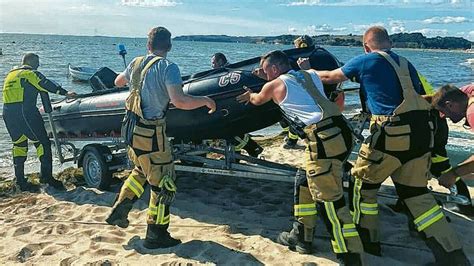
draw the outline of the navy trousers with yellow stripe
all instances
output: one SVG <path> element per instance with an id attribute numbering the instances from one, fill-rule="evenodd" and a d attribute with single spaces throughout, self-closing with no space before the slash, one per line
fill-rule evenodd
<path id="1" fill-rule="evenodd" d="M 8 132 L 13 143 L 13 148 L 12 150 L 15 174 L 18 184 L 25 184 L 26 180 L 24 174 L 24 164 L 27 158 L 28 144 L 29 139 L 34 145 L 36 149 L 37 155 L 41 163 L 41 180 L 46 181 L 52 179 L 52 159 L 51 144 L 46 132 L 43 119 L 37 109 L 25 110 L 22 104 L 5 104 L 3 108 L 3 118 Z"/>

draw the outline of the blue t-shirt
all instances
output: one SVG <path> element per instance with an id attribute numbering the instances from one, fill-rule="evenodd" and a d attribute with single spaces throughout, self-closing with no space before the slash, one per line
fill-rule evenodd
<path id="1" fill-rule="evenodd" d="M 398 78 L 395 71 L 391 65 L 387 60 L 377 53 L 373 52 L 355 57 L 345 64 L 342 68 L 344 75 L 352 81 L 360 83 L 361 99 L 366 105 L 370 113 L 377 115 L 393 115 L 393 111 L 400 105 L 403 99 L 403 92 Z M 422 86 L 416 71 L 412 64 L 408 62 L 409 71 L 413 84 L 415 90 L 420 94 L 425 94 L 424 90 Z M 388 54 L 399 64 L 399 56 L 393 52 L 389 51 Z"/>

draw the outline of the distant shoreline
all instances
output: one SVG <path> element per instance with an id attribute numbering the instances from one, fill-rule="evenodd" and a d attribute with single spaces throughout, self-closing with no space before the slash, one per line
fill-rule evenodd
<path id="1" fill-rule="evenodd" d="M 390 36 L 393 42 L 393 48 L 402 48 L 418 50 L 463 51 L 473 49 L 474 43 L 461 37 L 440 37 L 428 38 L 419 33 L 398 33 Z M 172 39 L 175 41 L 217 42 L 230 43 L 274 44 L 292 45 L 294 39 L 301 35 L 291 35 L 268 36 L 240 36 L 218 35 L 187 35 L 177 36 Z M 348 35 L 321 35 L 311 36 L 316 45 L 327 46 L 362 47 L 362 35 L 346 34 Z M 51 36 L 77 37 L 96 38 L 112 38 L 135 39 L 140 39 L 147 40 L 143 37 L 131 37 L 109 36 L 74 35 L 52 34 L 18 33 L 8 33 L 2 32 L 0 35 L 28 35 Z"/>
<path id="2" fill-rule="evenodd" d="M 460 37 L 442 37 L 428 38 L 419 33 L 398 33 L 390 36 L 392 40 L 394 48 L 426 49 L 443 50 L 464 50 L 471 49 L 474 45 L 474 43 Z M 236 43 L 274 44 L 278 44 L 291 45 L 296 38 L 301 35 L 258 36 L 239 36 L 217 35 L 185 35 L 185 36 L 176 36 L 173 40 L 180 41 L 217 42 Z M 341 46 L 356 47 L 362 47 L 362 35 L 355 35 L 349 34 L 347 35 L 319 35 L 311 37 L 317 45 Z"/>

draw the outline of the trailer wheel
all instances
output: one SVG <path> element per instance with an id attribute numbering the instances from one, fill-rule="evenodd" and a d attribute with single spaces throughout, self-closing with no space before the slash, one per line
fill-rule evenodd
<path id="1" fill-rule="evenodd" d="M 88 147 L 85 151 L 83 156 L 82 163 L 83 170 L 85 181 L 88 186 L 105 190 L 108 189 L 112 180 L 112 174 L 109 170 L 104 158 L 97 148 L 93 147 Z"/>

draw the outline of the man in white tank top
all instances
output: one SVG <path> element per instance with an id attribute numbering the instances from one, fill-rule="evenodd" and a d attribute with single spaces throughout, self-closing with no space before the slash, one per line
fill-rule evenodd
<path id="1" fill-rule="evenodd" d="M 312 244 L 318 204 L 322 217 L 331 236 L 332 247 L 338 258 L 344 265 L 361 265 L 361 258 L 360 254 L 363 250 L 362 243 L 344 199 L 342 185 L 343 165 L 351 152 L 353 143 L 351 130 L 341 114 L 337 105 L 325 96 L 322 83 L 314 70 L 302 71 L 291 70 L 287 55 L 280 51 L 273 51 L 263 56 L 261 60 L 261 66 L 266 77 L 269 82 L 264 85 L 259 93 L 254 93 L 249 90 L 237 97 L 238 102 L 248 104 L 261 105 L 271 101 L 279 105 L 283 113 L 306 143 L 306 175 L 299 171 L 296 177 L 294 207 L 295 220 L 292 231 L 280 233 L 277 242 L 287 246 L 292 250 L 305 254 L 312 254 Z"/>

